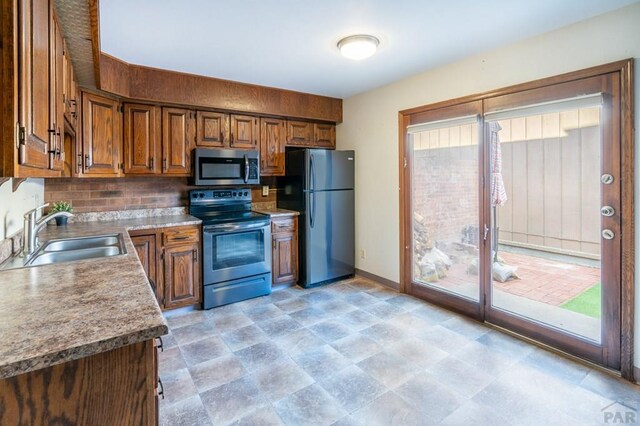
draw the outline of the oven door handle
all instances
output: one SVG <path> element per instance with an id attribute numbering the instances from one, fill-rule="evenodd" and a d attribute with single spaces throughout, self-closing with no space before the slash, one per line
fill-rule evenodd
<path id="1" fill-rule="evenodd" d="M 210 233 L 214 233 L 235 231 L 239 231 L 255 229 L 266 227 L 270 224 L 260 223 L 236 224 L 232 224 L 210 225 L 204 227 L 204 232 Z"/>
<path id="2" fill-rule="evenodd" d="M 249 175 L 249 164 L 248 155 L 246 154 L 244 154 L 245 169 L 244 174 L 244 182 L 245 184 L 248 183 Z"/>

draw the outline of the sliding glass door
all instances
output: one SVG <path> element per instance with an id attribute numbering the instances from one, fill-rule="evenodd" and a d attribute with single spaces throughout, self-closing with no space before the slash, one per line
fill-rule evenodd
<path id="1" fill-rule="evenodd" d="M 481 190 L 482 171 L 479 167 L 483 153 L 482 139 L 481 102 L 476 102 L 437 110 L 415 118 L 423 122 L 408 125 L 407 130 L 407 140 L 410 153 L 409 171 L 411 194 L 410 199 L 411 277 L 409 293 L 437 300 L 456 310 L 479 317 L 480 281 L 484 265 L 481 260 L 483 247 L 481 243 L 479 227 L 483 194 Z"/>
<path id="2" fill-rule="evenodd" d="M 611 118 L 620 112 L 612 100 L 616 97 L 614 80 L 603 76 L 530 91 L 524 94 L 506 96 L 485 101 L 485 137 L 488 153 L 489 206 L 491 229 L 490 275 L 484 282 L 486 300 L 485 320 L 534 338 L 580 356 L 614 368 L 620 368 L 620 160 L 619 127 Z"/>
<path id="3" fill-rule="evenodd" d="M 467 102 L 444 104 L 404 116 L 404 157 L 402 186 L 404 291 L 606 366 L 621 369 L 621 136 L 619 81 L 611 73 Z"/>

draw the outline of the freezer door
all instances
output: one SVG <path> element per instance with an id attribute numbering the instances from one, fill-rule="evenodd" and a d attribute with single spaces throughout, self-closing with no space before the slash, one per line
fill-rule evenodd
<path id="1" fill-rule="evenodd" d="M 306 167 L 307 175 L 307 189 L 314 191 L 345 189 L 354 189 L 354 171 L 355 155 L 354 151 L 338 151 L 328 150 L 310 149 L 305 152 Z"/>
<path id="2" fill-rule="evenodd" d="M 354 190 L 349 190 L 336 191 L 316 192 L 306 193 L 305 202 L 306 206 L 305 225 L 305 231 L 304 270 L 301 284 L 306 287 L 337 278 L 354 274 L 355 251 L 354 246 L 355 233 L 354 214 Z"/>

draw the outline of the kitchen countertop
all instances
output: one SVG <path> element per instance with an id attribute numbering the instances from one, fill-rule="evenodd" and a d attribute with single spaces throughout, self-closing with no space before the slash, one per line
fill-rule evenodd
<path id="1" fill-rule="evenodd" d="M 283 209 L 278 208 L 274 208 L 272 209 L 255 209 L 252 211 L 259 213 L 267 215 L 273 218 L 276 217 L 299 216 L 299 212 L 298 211 L 294 211 Z"/>
<path id="2" fill-rule="evenodd" d="M 0 348 L 0 379 L 32 371 L 143 341 L 166 334 L 168 328 L 127 231 L 134 230 L 197 224 L 201 221 L 189 215 L 176 215 L 96 222 L 72 223 L 64 227 L 49 226 L 40 233 L 40 240 L 117 233 L 123 233 L 127 254 L 118 256 L 0 271 L 0 285 L 2 289 L 0 300 L 0 335 L 4 344 Z"/>

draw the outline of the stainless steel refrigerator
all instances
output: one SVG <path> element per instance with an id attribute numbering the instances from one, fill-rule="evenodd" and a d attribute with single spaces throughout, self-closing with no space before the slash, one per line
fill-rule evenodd
<path id="1" fill-rule="evenodd" d="M 287 150 L 286 157 L 286 172 L 284 177 L 278 179 L 278 207 L 300 212 L 299 223 L 299 284 L 304 287 L 312 287 L 354 275 L 355 248 L 354 197 L 354 151 L 340 151 L 312 149 Z"/>

